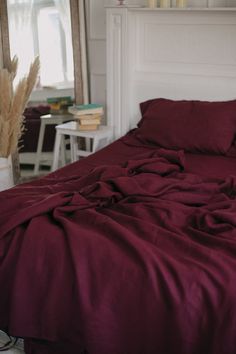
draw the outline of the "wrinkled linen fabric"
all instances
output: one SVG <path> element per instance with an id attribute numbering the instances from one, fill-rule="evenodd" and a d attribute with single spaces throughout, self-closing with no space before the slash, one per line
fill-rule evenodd
<path id="1" fill-rule="evenodd" d="M 185 171 L 185 156 L 183 151 L 144 148 L 121 162 L 96 165 L 88 159 L 74 164 L 33 183 L 22 185 L 0 194 L 0 328 L 13 335 L 25 338 L 25 354 L 80 354 L 86 351 L 90 354 L 236 354 L 236 198 L 236 176 L 232 175 L 222 179 L 205 177 Z"/>

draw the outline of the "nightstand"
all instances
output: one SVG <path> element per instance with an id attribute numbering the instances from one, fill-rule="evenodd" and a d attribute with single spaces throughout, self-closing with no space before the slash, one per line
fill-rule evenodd
<path id="1" fill-rule="evenodd" d="M 59 166 L 60 153 L 64 156 L 64 146 L 62 146 L 62 137 L 66 135 L 70 137 L 71 158 L 71 162 L 74 162 L 78 160 L 80 156 L 85 157 L 95 152 L 104 147 L 112 141 L 113 135 L 113 128 L 106 126 L 99 126 L 99 129 L 94 131 L 82 131 L 78 130 L 77 126 L 77 122 L 73 121 L 67 123 L 61 124 L 56 126 L 56 136 L 54 148 L 54 154 L 52 167 L 52 171 L 55 171 Z M 86 149 L 84 150 L 79 149 L 77 140 L 78 136 L 80 138 L 85 138 L 86 144 Z"/>

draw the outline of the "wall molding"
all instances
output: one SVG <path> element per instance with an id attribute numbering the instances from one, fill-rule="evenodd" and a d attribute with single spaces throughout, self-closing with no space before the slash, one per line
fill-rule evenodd
<path id="1" fill-rule="evenodd" d="M 130 129 L 135 126 L 140 117 L 139 106 L 140 102 L 157 97 L 163 97 L 177 99 L 222 100 L 235 99 L 236 85 L 236 12 L 228 9 L 217 9 L 171 10 L 164 11 L 135 8 L 114 8 L 107 8 L 107 94 L 108 122 L 113 125 L 116 138 L 123 135 Z"/>
<path id="2" fill-rule="evenodd" d="M 128 127 L 128 122 L 122 118 L 127 116 L 129 84 L 129 68 L 127 60 L 128 58 L 127 53 L 128 51 L 127 24 L 128 9 L 124 8 L 107 9 L 107 102 L 111 103 L 107 107 L 107 117 L 108 125 L 112 126 L 114 130 L 114 137 L 117 138 L 121 136 L 124 131 L 127 131 Z"/>

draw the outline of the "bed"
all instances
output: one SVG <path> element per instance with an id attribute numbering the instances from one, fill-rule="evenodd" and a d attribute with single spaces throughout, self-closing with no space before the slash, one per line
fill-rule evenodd
<path id="1" fill-rule="evenodd" d="M 116 140 L 105 149 L 36 181 L 2 192 L 0 198 L 0 328 L 13 336 L 25 338 L 25 354 L 235 354 L 236 342 L 236 240 L 236 149 L 235 145 L 236 123 L 235 79 L 228 71 L 236 68 L 229 60 L 221 63 L 219 75 L 217 65 L 211 68 L 211 81 L 199 72 L 192 78 L 193 84 L 189 86 L 186 71 L 182 76 L 186 81 L 178 84 L 178 94 L 174 83 L 178 74 L 159 73 L 153 59 L 150 66 L 135 59 L 148 60 L 147 56 L 138 55 L 150 25 L 152 30 L 175 25 L 183 29 L 178 22 L 201 24 L 203 15 L 205 23 L 205 33 L 215 38 L 211 28 L 224 30 L 227 26 L 229 42 L 225 47 L 233 55 L 235 17 L 228 12 L 219 13 L 208 11 L 207 20 L 203 11 L 170 13 L 122 7 L 108 9 L 108 116 L 115 129 Z M 195 42 L 202 51 L 206 43 L 194 28 Z M 172 98 L 165 98 L 167 78 Z M 128 44 L 131 38 L 135 38 L 133 51 Z M 202 64 L 195 61 L 195 68 L 202 69 Z M 130 80 L 125 87 L 127 69 Z M 175 70 L 184 70 L 181 64 Z M 122 65 L 125 56 L 127 66 Z M 117 48 L 122 52 L 117 57 Z M 145 70 L 140 72 L 140 63 Z"/>
<path id="2" fill-rule="evenodd" d="M 236 160 L 233 139 L 226 155 L 185 152 L 181 149 L 168 149 L 143 140 L 145 130 L 142 123 L 140 127 L 131 131 L 108 147 L 85 159 L 68 166 L 34 182 L 18 186 L 0 194 L 0 282 L 1 286 L 0 305 L 0 328 L 13 336 L 25 338 L 25 354 L 75 354 L 79 353 L 104 354 L 142 353 L 189 354 L 231 354 L 235 353 L 236 307 L 235 299 L 236 281 L 236 213 Z M 160 113 L 160 102 L 164 101 L 169 106 L 170 100 L 156 99 Z M 236 100 L 225 105 L 233 104 L 236 109 Z M 234 112 L 234 123 L 236 132 L 236 116 Z"/>

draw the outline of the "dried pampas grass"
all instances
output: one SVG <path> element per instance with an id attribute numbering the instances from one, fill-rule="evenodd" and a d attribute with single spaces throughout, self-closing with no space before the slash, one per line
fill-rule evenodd
<path id="1" fill-rule="evenodd" d="M 18 143 L 23 131 L 24 121 L 23 113 L 31 93 L 36 82 L 39 70 L 39 58 L 37 57 L 31 65 L 28 75 L 20 81 L 15 90 L 13 90 L 13 81 L 16 75 L 18 60 L 15 56 L 11 63 L 10 72 L 6 69 L 0 69 L 0 157 L 7 157 L 16 151 L 18 146 Z"/>

